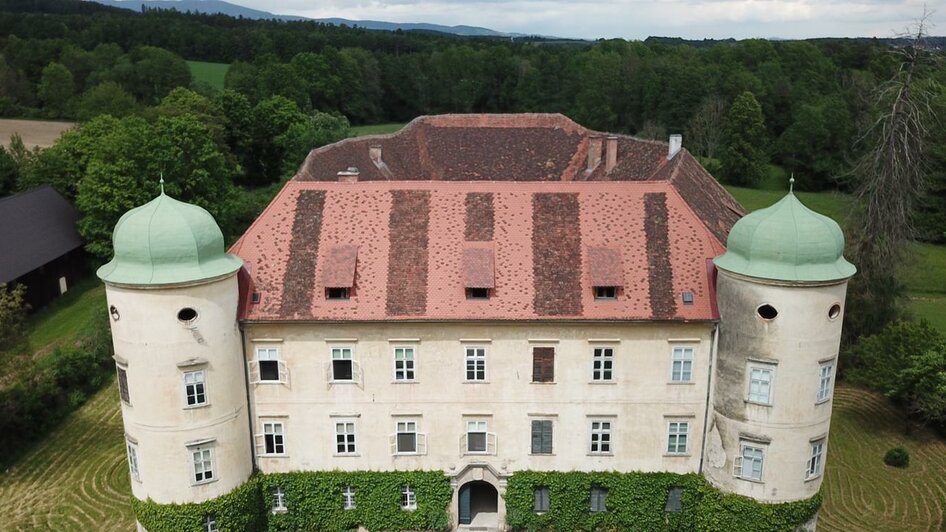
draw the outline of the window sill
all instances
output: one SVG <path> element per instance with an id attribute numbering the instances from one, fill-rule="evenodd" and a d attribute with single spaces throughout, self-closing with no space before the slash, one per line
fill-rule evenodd
<path id="1" fill-rule="evenodd" d="M 419 381 L 415 379 L 395 379 L 391 381 L 391 384 L 415 384 L 419 383 Z"/>
<path id="2" fill-rule="evenodd" d="M 257 455 L 261 458 L 289 458 L 289 454 L 264 454 Z"/>
<path id="3" fill-rule="evenodd" d="M 767 403 L 745 399 L 743 403 L 748 404 L 759 406 L 766 407 L 772 407 L 773 405 L 771 402 Z"/>
<path id="4" fill-rule="evenodd" d="M 609 457 L 613 457 L 615 453 L 611 452 L 590 452 L 585 454 L 587 455 L 585 456 L 594 457 L 598 456 Z"/>
<path id="5" fill-rule="evenodd" d="M 253 384 L 272 385 L 282 385 L 286 383 L 284 381 L 276 380 L 261 380 L 253 382 Z"/>
<path id="6" fill-rule="evenodd" d="M 358 382 L 354 380 L 333 380 L 329 381 L 330 386 L 331 385 L 343 385 L 358 384 Z"/>
<path id="7" fill-rule="evenodd" d="M 815 481 L 821 479 L 822 475 L 822 473 L 819 473 L 818 475 L 807 478 L 803 481 L 806 483 Z"/>
<path id="8" fill-rule="evenodd" d="M 764 484 L 763 480 L 748 478 L 737 476 L 735 477 L 737 479 L 755 484 Z"/>
<path id="9" fill-rule="evenodd" d="M 347 457 L 351 457 L 356 458 L 362 456 L 358 453 L 333 453 L 333 457 L 343 458 Z"/>
<path id="10" fill-rule="evenodd" d="M 614 385 L 619 384 L 614 380 L 593 380 L 588 382 L 589 385 Z"/>
<path id="11" fill-rule="evenodd" d="M 491 381 L 485 380 L 465 380 L 464 379 L 463 384 L 489 384 L 490 382 Z"/>
<path id="12" fill-rule="evenodd" d="M 818 400 L 815 403 L 816 406 L 828 403 L 830 402 L 832 398 L 830 396 L 824 399 Z"/>
<path id="13" fill-rule="evenodd" d="M 208 402 L 207 403 L 191 405 L 187 405 L 182 408 L 185 410 L 197 410 L 202 408 L 206 408 L 212 405 Z"/>
<path id="14" fill-rule="evenodd" d="M 415 506 L 413 507 L 401 507 L 402 512 L 403 511 L 412 512 L 417 510 L 417 507 Z"/>
<path id="15" fill-rule="evenodd" d="M 684 453 L 665 453 L 664 452 L 663 457 L 668 458 L 688 458 L 692 456 L 690 452 L 686 452 Z"/>
<path id="16" fill-rule="evenodd" d="M 411 456 L 422 456 L 422 454 L 418 452 L 414 451 L 415 452 L 397 452 L 392 455 L 393 457 L 397 457 L 402 456 L 400 457 Z"/>
<path id="17" fill-rule="evenodd" d="M 215 482 L 217 482 L 218 478 L 214 478 L 197 482 L 192 482 L 192 484 L 191 485 L 195 487 L 214 483 Z"/>
<path id="18" fill-rule="evenodd" d="M 490 453 L 486 451 L 465 451 L 462 456 L 487 456 L 495 454 L 496 453 Z"/>
<path id="19" fill-rule="evenodd" d="M 552 381 L 553 382 L 535 381 L 531 381 L 530 384 L 541 385 L 553 385 L 557 384 L 556 382 Z"/>
<path id="20" fill-rule="evenodd" d="M 277 508 L 279 509 L 275 509 L 271 510 L 271 513 L 275 515 L 276 514 L 283 514 L 288 512 L 288 508 Z"/>
<path id="21" fill-rule="evenodd" d="M 696 383 L 695 381 L 691 380 L 689 381 L 668 381 L 667 384 L 670 385 L 695 385 Z"/>
<path id="22" fill-rule="evenodd" d="M 544 457 L 554 457 L 557 455 L 553 453 L 529 453 L 529 456 Z"/>

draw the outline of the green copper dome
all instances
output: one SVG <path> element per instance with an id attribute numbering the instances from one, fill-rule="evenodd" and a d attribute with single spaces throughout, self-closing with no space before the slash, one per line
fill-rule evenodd
<path id="1" fill-rule="evenodd" d="M 209 279 L 234 272 L 242 266 L 241 259 L 225 253 L 223 235 L 212 216 L 203 208 L 176 200 L 166 195 L 162 191 L 161 195 L 148 203 L 125 213 L 118 222 L 113 233 L 114 258 L 98 270 L 97 274 L 102 280 L 111 283 L 137 285 L 161 285 L 185 283 Z"/>
<path id="2" fill-rule="evenodd" d="M 843 257 L 844 237 L 839 225 L 829 217 L 817 213 L 804 206 L 791 192 L 772 206 L 746 215 L 733 226 L 727 241 L 727 252 L 713 260 L 720 269 L 752 277 L 773 280 L 812 282 L 842 280 L 853 276 L 857 269 Z"/>

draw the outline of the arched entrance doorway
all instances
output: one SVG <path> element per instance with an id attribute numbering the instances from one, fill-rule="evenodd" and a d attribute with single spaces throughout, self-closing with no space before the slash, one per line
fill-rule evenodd
<path id="1" fill-rule="evenodd" d="M 494 486 L 485 481 L 478 480 L 469 482 L 460 487 L 458 494 L 458 521 L 460 525 L 471 525 L 477 527 L 495 527 L 499 525 L 498 502 L 498 491 Z"/>

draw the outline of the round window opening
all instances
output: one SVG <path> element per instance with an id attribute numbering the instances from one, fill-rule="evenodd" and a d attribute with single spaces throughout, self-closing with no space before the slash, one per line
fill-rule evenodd
<path id="1" fill-rule="evenodd" d="M 117 321 L 120 319 L 120 315 L 118 309 L 113 305 L 109 307 L 109 311 L 110 315 L 113 320 L 113 321 Z"/>
<path id="2" fill-rule="evenodd" d="M 757 310 L 758 315 L 762 318 L 766 320 L 771 320 L 777 317 L 778 311 L 772 306 L 768 304 L 760 306 Z"/>
<path id="3" fill-rule="evenodd" d="M 828 317 L 833 320 L 837 318 L 840 314 L 841 310 L 841 308 L 839 304 L 835 304 L 829 308 Z"/>
<path id="4" fill-rule="evenodd" d="M 188 307 L 180 310 L 177 315 L 178 320 L 186 324 L 193 322 L 197 317 L 197 311 L 192 308 Z"/>

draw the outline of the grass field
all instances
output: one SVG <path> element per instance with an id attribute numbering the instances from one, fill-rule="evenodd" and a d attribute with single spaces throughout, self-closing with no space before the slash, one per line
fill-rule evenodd
<path id="1" fill-rule="evenodd" d="M 104 531 L 129 531 L 135 528 L 130 503 L 129 475 L 124 451 L 122 418 L 120 413 L 117 388 L 114 383 L 94 396 L 42 442 L 0 476 L 0 530 Z"/>
<path id="2" fill-rule="evenodd" d="M 354 126 L 351 128 L 352 132 L 352 136 L 358 137 L 359 136 L 383 134 L 387 134 L 395 132 L 401 129 L 406 124 L 398 123 L 390 123 L 388 124 L 380 124 L 372 125 Z"/>
<path id="3" fill-rule="evenodd" d="M 830 438 L 826 461 L 826 476 L 823 488 L 825 500 L 818 526 L 820 532 L 869 531 L 873 532 L 926 531 L 946 530 L 946 442 L 926 431 L 915 431 L 909 436 L 903 434 L 903 415 L 884 398 L 871 392 L 840 385 L 835 392 Z M 893 446 L 903 446 L 910 452 L 911 463 L 907 469 L 898 469 L 885 465 L 882 460 L 884 453 Z"/>
<path id="4" fill-rule="evenodd" d="M 49 147 L 58 139 L 62 132 L 74 126 L 73 122 L 31 120 L 7 119 L 0 119 L 0 143 L 5 147 L 9 147 L 11 136 L 15 133 L 20 135 L 26 148 L 41 147 Z"/>
<path id="5" fill-rule="evenodd" d="M 218 90 L 224 90 L 224 85 L 225 77 L 230 65 L 222 63 L 216 63 L 197 61 L 187 61 L 192 76 L 195 81 L 203 82 Z"/>

